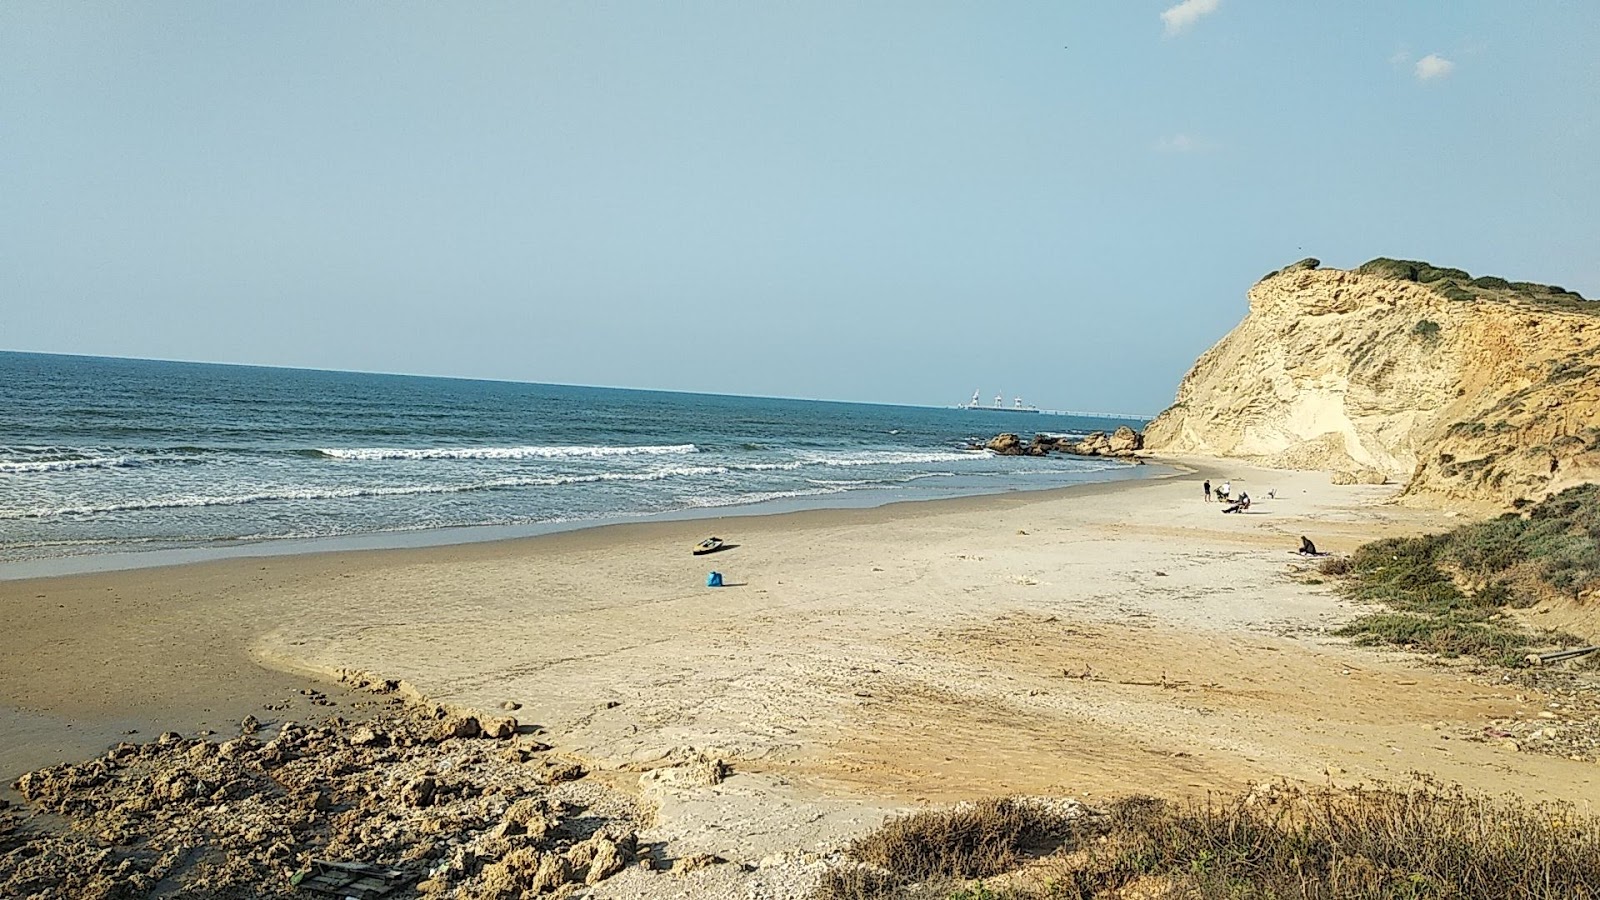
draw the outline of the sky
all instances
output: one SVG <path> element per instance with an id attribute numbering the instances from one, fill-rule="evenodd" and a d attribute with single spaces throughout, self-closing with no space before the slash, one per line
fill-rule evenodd
<path id="1" fill-rule="evenodd" d="M 1265 273 L 1308 255 L 1339 268 L 1390 255 L 1600 294 L 1600 9 L 1592 0 L 1296 3 L 1237 0 L 1078 2 L 571 2 L 487 3 L 173 2 L 159 3 L 0 2 L 0 349 L 260 364 L 940 406 L 1002 391 L 1046 408 L 1152 414 L 1167 405 L 1192 361 L 1245 316 L 1247 288 Z"/>

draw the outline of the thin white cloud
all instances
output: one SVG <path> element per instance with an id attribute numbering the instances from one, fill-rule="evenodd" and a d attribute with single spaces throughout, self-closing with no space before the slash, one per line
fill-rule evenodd
<path id="1" fill-rule="evenodd" d="M 1401 49 L 1392 54 L 1389 61 L 1392 66 L 1399 68 L 1403 68 L 1410 64 L 1411 60 L 1411 55 L 1409 50 Z"/>
<path id="2" fill-rule="evenodd" d="M 1160 152 L 1167 153 L 1193 153 L 1210 152 L 1218 149 L 1218 144 L 1214 141 L 1203 137 L 1182 133 L 1177 133 L 1172 135 L 1159 138 L 1155 144 L 1155 149 Z"/>
<path id="3" fill-rule="evenodd" d="M 1453 62 L 1437 54 L 1430 54 L 1419 59 L 1415 65 L 1415 75 L 1420 80 L 1426 81 L 1446 77 L 1451 73 L 1455 66 Z"/>
<path id="4" fill-rule="evenodd" d="M 1166 37 L 1175 36 L 1183 32 L 1204 16 L 1216 11 L 1221 0 L 1181 0 L 1183 1 L 1165 10 L 1160 16 L 1164 24 Z"/>

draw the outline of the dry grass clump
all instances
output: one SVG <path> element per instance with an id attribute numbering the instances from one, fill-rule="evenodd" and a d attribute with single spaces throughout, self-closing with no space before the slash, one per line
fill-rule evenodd
<path id="1" fill-rule="evenodd" d="M 1318 566 L 1319 573 L 1326 576 L 1337 577 L 1348 575 L 1352 570 L 1353 566 L 1349 557 L 1337 556 L 1324 559 Z"/>
<path id="2" fill-rule="evenodd" d="M 1061 812 L 1011 798 L 983 800 L 946 810 L 926 811 L 891 820 L 877 831 L 856 841 L 849 850 L 851 857 L 906 879 L 919 880 L 936 876 L 983 878 L 1016 868 L 1028 855 L 1046 853 L 1058 847 L 1072 822 Z"/>
<path id="3" fill-rule="evenodd" d="M 1600 897 L 1600 823 L 1566 806 L 1491 799 L 1424 781 L 1412 786 L 1353 790 L 1286 787 L 1181 804 L 1144 797 L 1117 801 L 1101 816 L 1082 818 L 1054 855 L 1001 885 L 928 883 L 936 875 L 957 876 L 954 870 L 927 873 L 921 885 L 879 878 L 869 892 L 830 893 L 826 883 L 819 895 L 830 900 L 935 896 L 960 900 L 1226 900 L 1285 898 L 1304 900 L 1569 900 Z M 940 856 L 919 845 L 910 870 Z M 878 843 L 871 836 L 859 843 L 887 849 L 906 846 L 899 838 Z M 925 819 L 922 834 L 928 839 L 941 832 Z"/>

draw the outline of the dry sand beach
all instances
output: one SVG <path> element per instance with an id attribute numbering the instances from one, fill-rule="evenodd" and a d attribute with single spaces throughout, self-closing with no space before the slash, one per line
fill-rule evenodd
<path id="1" fill-rule="evenodd" d="M 837 845 L 896 810 L 997 794 L 1053 795 L 1088 800 L 1126 792 L 1189 796 L 1278 778 L 1345 783 L 1426 773 L 1476 789 L 1590 804 L 1600 793 L 1595 763 L 1514 751 L 1480 736 L 1490 720 L 1539 716 L 1549 700 L 1535 691 L 1399 655 L 1352 648 L 1324 633 L 1353 612 L 1292 550 L 1303 533 L 1337 553 L 1378 537 L 1450 527 L 1454 519 L 1386 504 L 1396 487 L 1332 486 L 1325 474 L 1263 470 L 1215 460 L 1182 459 L 1180 476 L 1056 491 L 771 516 L 617 526 L 523 540 L 423 549 L 228 560 L 178 567 L 0 583 L 0 695 L 7 773 L 95 754 L 127 730 L 234 733 L 246 713 L 271 724 L 305 706 L 303 690 L 315 685 L 347 716 L 363 701 L 330 682 L 343 670 L 396 679 L 433 702 L 500 715 L 509 702 L 543 740 L 654 811 L 642 836 L 680 857 L 700 853 L 769 867 L 761 894 L 762 871 L 716 865 L 659 888 L 641 868 L 602 883 L 595 896 L 784 894 L 773 860 Z M 1246 514 L 1225 516 L 1199 492 L 1206 475 L 1259 499 Z M 715 785 L 668 777 L 688 762 L 724 759 L 732 774 Z M 687 548 L 710 532 L 737 546 L 709 558 L 691 557 Z M 724 572 L 730 587 L 703 587 L 711 568 Z"/>

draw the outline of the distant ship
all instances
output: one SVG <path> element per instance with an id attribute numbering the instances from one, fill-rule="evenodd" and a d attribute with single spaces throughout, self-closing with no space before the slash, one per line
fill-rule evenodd
<path id="1" fill-rule="evenodd" d="M 1004 405 L 1003 394 L 997 394 L 992 405 L 983 405 L 980 400 L 980 391 L 975 391 L 969 403 L 958 405 L 958 409 L 1015 413 L 1039 413 L 1040 411 L 1037 407 L 1024 405 L 1021 397 L 1014 398 L 1013 405 L 1008 407 Z"/>

